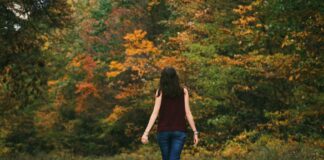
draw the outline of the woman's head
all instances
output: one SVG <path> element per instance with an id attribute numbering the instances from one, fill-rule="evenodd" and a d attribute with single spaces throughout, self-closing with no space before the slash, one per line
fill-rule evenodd
<path id="1" fill-rule="evenodd" d="M 171 98 L 180 96 L 183 92 L 183 89 L 180 87 L 179 78 L 176 71 L 173 67 L 169 66 L 167 66 L 162 70 L 160 79 L 159 90 L 158 96 L 160 95 L 160 91 L 162 91 L 164 97 L 169 97 Z"/>

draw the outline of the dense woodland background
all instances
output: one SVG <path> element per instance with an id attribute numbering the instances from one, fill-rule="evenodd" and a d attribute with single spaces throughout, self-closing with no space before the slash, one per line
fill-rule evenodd
<path id="1" fill-rule="evenodd" d="M 0 157 L 19 159 L 37 159 L 55 157 L 59 159 L 84 159 L 89 156 L 95 159 L 160 159 L 160 152 L 156 140 L 156 124 L 152 129 L 149 136 L 150 144 L 143 145 L 140 140 L 153 109 L 155 92 L 158 86 L 161 68 L 170 64 L 177 69 L 182 85 L 189 87 L 190 105 L 197 127 L 201 132 L 199 146 L 193 147 L 192 133 L 190 131 L 181 157 L 187 160 L 228 159 L 324 159 L 324 85 L 323 22 L 324 4 L 322 0 L 0 0 Z"/>

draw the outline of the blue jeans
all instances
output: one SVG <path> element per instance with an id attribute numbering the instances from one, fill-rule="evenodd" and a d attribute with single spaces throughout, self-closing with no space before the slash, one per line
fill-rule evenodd
<path id="1" fill-rule="evenodd" d="M 162 131 L 157 133 L 157 140 L 160 147 L 161 152 L 162 156 L 162 160 L 180 160 L 181 151 L 182 151 L 187 135 L 187 133 L 182 131 Z"/>

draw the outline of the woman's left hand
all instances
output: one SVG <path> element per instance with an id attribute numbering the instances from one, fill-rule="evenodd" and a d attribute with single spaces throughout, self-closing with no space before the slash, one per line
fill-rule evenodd
<path id="1" fill-rule="evenodd" d="M 149 142 L 148 137 L 148 135 L 144 134 L 143 133 L 141 140 L 141 141 L 143 144 L 147 144 Z"/>

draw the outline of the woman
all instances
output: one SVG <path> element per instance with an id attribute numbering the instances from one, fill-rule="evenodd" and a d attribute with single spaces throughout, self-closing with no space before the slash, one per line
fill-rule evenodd
<path id="1" fill-rule="evenodd" d="M 180 155 L 182 150 L 187 136 L 186 121 L 185 119 L 187 119 L 194 133 L 194 146 L 196 146 L 198 142 L 198 132 L 196 129 L 192 114 L 191 113 L 189 103 L 189 94 L 187 89 L 180 87 L 178 75 L 173 67 L 165 67 L 161 73 L 159 88 L 156 92 L 155 97 L 155 103 L 153 111 L 148 124 L 143 135 L 142 136 L 141 140 L 143 144 L 148 143 L 148 135 L 158 115 L 157 139 L 161 152 L 163 160 L 180 160 Z"/>

